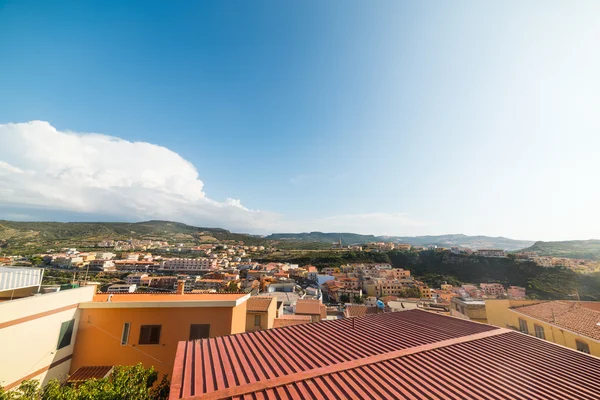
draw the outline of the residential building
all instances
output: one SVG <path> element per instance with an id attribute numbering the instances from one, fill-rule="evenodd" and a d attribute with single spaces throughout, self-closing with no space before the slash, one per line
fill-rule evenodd
<path id="1" fill-rule="evenodd" d="M 276 298 L 268 296 L 253 296 L 247 301 L 246 322 L 246 332 L 271 329 L 273 326 L 277 311 L 277 302 Z"/>
<path id="2" fill-rule="evenodd" d="M 81 313 L 77 327 L 78 331 L 71 368 L 71 372 L 83 366 L 104 365 L 133 365 L 141 362 L 146 367 L 152 366 L 162 373 L 169 373 L 174 361 L 178 342 L 245 332 L 246 318 L 246 305 L 249 295 L 233 293 L 182 294 L 182 285 L 178 293 L 122 294 L 96 294 L 91 301 L 79 303 L 79 309 Z"/>
<path id="3" fill-rule="evenodd" d="M 494 257 L 499 258 L 506 257 L 507 255 L 506 251 L 498 249 L 479 249 L 473 254 L 477 256 L 488 257 Z"/>
<path id="4" fill-rule="evenodd" d="M 548 268 L 553 266 L 553 264 L 552 257 L 537 257 L 533 258 L 533 260 L 537 265 Z"/>
<path id="5" fill-rule="evenodd" d="M 150 289 L 151 288 L 172 290 L 174 286 L 176 286 L 177 281 L 177 277 L 171 276 L 163 276 L 161 277 L 151 277 L 149 284 Z"/>
<path id="6" fill-rule="evenodd" d="M 486 398 L 507 399 L 570 398 L 595 399 L 600 398 L 600 359 L 513 331 L 418 310 L 397 313 L 384 313 L 354 318 L 314 323 L 309 326 L 292 326 L 264 331 L 259 334 L 251 332 L 228 337 L 226 346 L 218 339 L 179 343 L 170 386 L 170 400 L 263 398 L 284 400 L 291 399 L 446 399 Z M 261 351 L 247 351 L 248 342 Z M 244 354 L 243 362 L 239 362 L 240 354 Z"/>
<path id="7" fill-rule="evenodd" d="M 500 298 L 504 296 L 505 293 L 503 285 L 499 283 L 480 283 L 480 287 L 483 292 L 485 296 L 496 298 Z"/>
<path id="8" fill-rule="evenodd" d="M 107 272 L 116 271 L 116 266 L 114 261 L 100 258 L 101 259 L 96 259 L 92 260 L 89 262 L 89 266 L 90 270 L 95 271 L 100 271 Z"/>
<path id="9" fill-rule="evenodd" d="M 514 286 L 510 286 L 507 290 L 507 297 L 510 299 L 525 299 L 526 297 L 526 289 L 523 287 Z"/>
<path id="10" fill-rule="evenodd" d="M 486 308 L 494 317 L 490 316 L 490 322 L 497 326 L 508 327 L 539 338 L 577 350 L 600 357 L 600 302 L 556 301 L 508 301 L 504 303 L 490 303 Z"/>
<path id="11" fill-rule="evenodd" d="M 210 258 L 198 258 L 194 259 L 190 258 L 174 258 L 164 260 L 161 264 L 161 269 L 166 270 L 178 271 L 185 272 L 189 271 L 212 270 L 217 269 L 218 265 L 218 260 Z"/>
<path id="12" fill-rule="evenodd" d="M 223 289 L 227 283 L 224 279 L 197 279 L 194 285 L 194 289 L 199 290 L 214 290 L 218 291 Z"/>
<path id="13" fill-rule="evenodd" d="M 485 300 L 470 298 L 455 297 L 451 299 L 450 315 L 456 317 L 471 320 L 478 322 L 487 323 L 486 305 Z"/>
<path id="14" fill-rule="evenodd" d="M 66 290 L 0 302 L 0 340 L 1 344 L 0 385 L 9 390 L 18 386 L 23 380 L 34 379 L 40 381 L 43 386 L 51 379 L 64 377 L 69 373 L 77 334 L 77 328 L 80 318 L 79 303 L 89 301 L 94 297 L 95 286 L 87 286 L 79 288 Z"/>
<path id="15" fill-rule="evenodd" d="M 310 316 L 312 321 L 316 322 L 326 318 L 327 314 L 326 306 L 322 304 L 317 300 L 307 300 L 303 299 L 301 300 L 297 300 L 295 308 L 295 315 L 306 315 Z"/>
<path id="16" fill-rule="evenodd" d="M 114 284 L 110 286 L 109 286 L 107 290 L 108 293 L 132 293 L 136 291 L 137 287 L 137 285 L 133 284 Z"/>
<path id="17" fill-rule="evenodd" d="M 134 284 L 138 286 L 139 286 L 143 278 L 148 277 L 148 274 L 142 273 L 133 273 L 135 274 L 131 274 L 126 277 L 126 283 L 131 285 Z"/>

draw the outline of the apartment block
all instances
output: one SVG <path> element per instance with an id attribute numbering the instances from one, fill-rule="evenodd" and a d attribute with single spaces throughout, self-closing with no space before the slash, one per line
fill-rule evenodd
<path id="1" fill-rule="evenodd" d="M 81 315 L 76 326 L 78 331 L 70 370 L 74 371 L 82 366 L 105 365 L 133 365 L 140 362 L 146 367 L 152 366 L 162 373 L 169 373 L 175 357 L 178 342 L 226 335 L 244 332 L 246 327 L 246 305 L 249 295 L 230 293 L 183 294 L 179 293 L 125 294 L 96 294 L 90 301 L 79 303 Z"/>
<path id="2" fill-rule="evenodd" d="M 171 259 L 167 259 L 161 263 L 161 269 L 166 270 L 179 271 L 183 272 L 192 271 L 209 270 L 213 270 L 218 268 L 218 260 L 211 258 L 199 258 L 195 259 L 187 258 L 175 258 Z"/>

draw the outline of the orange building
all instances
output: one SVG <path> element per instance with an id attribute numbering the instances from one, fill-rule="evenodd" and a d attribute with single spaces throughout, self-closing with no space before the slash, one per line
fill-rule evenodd
<path id="1" fill-rule="evenodd" d="M 146 367 L 152 366 L 161 373 L 170 373 L 175 358 L 178 342 L 245 332 L 246 324 L 246 305 L 249 295 L 241 293 L 170 294 L 158 293 L 141 294 L 135 293 L 127 294 L 96 294 L 92 301 L 80 303 L 80 316 L 75 347 L 70 372 L 84 366 L 111 365 L 133 365 L 141 362 Z"/>

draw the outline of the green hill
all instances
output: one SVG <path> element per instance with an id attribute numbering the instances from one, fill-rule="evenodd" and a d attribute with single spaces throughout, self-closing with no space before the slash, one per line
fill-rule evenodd
<path id="1" fill-rule="evenodd" d="M 119 240 L 140 239 L 166 241 L 173 243 L 195 244 L 205 242 L 221 242 L 242 241 L 246 244 L 255 244 L 265 242 L 260 238 L 249 235 L 232 233 L 226 229 L 215 228 L 195 227 L 181 223 L 166 221 L 151 221 L 135 223 L 109 222 L 71 222 L 67 223 L 55 222 L 17 222 L 0 220 L 0 252 L 21 250 L 44 251 L 49 248 L 72 247 L 92 247 L 102 240 Z"/>
<path id="2" fill-rule="evenodd" d="M 301 242 L 312 242 L 327 243 L 331 244 L 337 242 L 341 239 L 343 245 L 365 244 L 371 242 L 391 242 L 425 246 L 432 245 L 449 248 L 454 246 L 467 247 L 472 249 L 495 248 L 507 250 L 518 250 L 532 245 L 534 241 L 515 240 L 502 237 L 476 236 L 469 236 L 461 234 L 455 234 L 432 236 L 400 237 L 392 236 L 384 236 L 364 235 L 352 233 L 333 233 L 311 232 L 309 233 L 281 233 L 268 235 L 265 239 L 270 240 Z"/>
<path id="3" fill-rule="evenodd" d="M 530 247 L 523 249 L 523 251 L 535 251 L 541 256 L 548 256 L 570 258 L 590 259 L 595 260 L 600 260 L 600 240 L 591 239 L 593 240 L 581 240 L 552 242 L 544 242 L 540 241 L 536 242 Z"/>

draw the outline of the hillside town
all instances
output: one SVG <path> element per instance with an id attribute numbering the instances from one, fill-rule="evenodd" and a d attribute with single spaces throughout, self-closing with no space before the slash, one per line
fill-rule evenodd
<path id="1" fill-rule="evenodd" d="M 264 346 L 273 346 L 281 335 L 298 335 L 302 326 L 311 324 L 316 331 L 304 340 L 319 341 L 324 321 L 348 328 L 349 320 L 354 331 L 339 334 L 345 344 L 362 335 L 372 335 L 369 325 L 385 320 L 385 329 L 397 329 L 396 335 L 414 335 L 414 331 L 400 326 L 419 326 L 419 330 L 443 330 L 456 324 L 463 324 L 465 329 L 475 329 L 474 323 L 520 332 L 522 346 L 527 347 L 528 335 L 600 357 L 600 336 L 589 333 L 589 327 L 574 324 L 569 316 L 585 315 L 590 320 L 600 320 L 600 308 L 595 302 L 565 301 L 542 301 L 528 296 L 526 288 L 497 282 L 477 282 L 454 285 L 444 282 L 433 287 L 413 275 L 410 270 L 376 262 L 346 263 L 328 267 L 284 262 L 256 262 L 253 255 L 273 254 L 277 249 L 240 243 L 215 243 L 192 246 L 173 246 L 161 241 L 107 241 L 98 242 L 96 249 L 80 251 L 74 246 L 28 256 L 3 256 L 0 261 L 0 338 L 5 343 L 29 343 L 25 358 L 20 344 L 8 350 L 7 358 L 22 360 L 16 365 L 0 367 L 0 388 L 17 391 L 22 382 L 33 379 L 45 385 L 50 379 L 59 379 L 67 385 L 85 379 L 106 377 L 115 366 L 143 364 L 171 377 L 170 399 L 187 398 L 182 388 L 196 378 L 182 366 L 190 347 L 200 339 L 208 346 L 226 336 L 245 341 L 256 341 L 254 333 L 282 330 L 277 336 L 266 336 Z M 403 252 L 442 252 L 450 257 L 514 258 L 515 262 L 533 262 L 542 267 L 562 266 L 575 269 L 578 264 L 565 265 L 534 253 L 508 253 L 502 250 L 426 247 L 370 242 L 356 250 L 351 247 L 337 251 L 379 252 L 399 249 Z M 20 341 L 42 326 L 48 334 L 35 340 Z M 563 328 L 572 330 L 571 336 L 560 339 L 553 332 Z M 57 273 L 72 276 L 65 281 L 52 281 Z M 233 341 L 230 347 L 223 347 L 222 351 L 233 351 L 239 344 Z M 560 311 L 548 319 L 547 309 Z M 251 368 L 264 360 L 250 359 Z M 196 388 L 201 394 L 215 389 Z"/>

